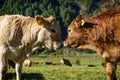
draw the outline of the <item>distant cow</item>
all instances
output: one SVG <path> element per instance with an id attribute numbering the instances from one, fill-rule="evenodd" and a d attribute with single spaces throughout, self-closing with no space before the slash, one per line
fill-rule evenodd
<path id="1" fill-rule="evenodd" d="M 106 64 L 105 62 L 108 78 L 107 76 L 107 80 L 117 80 L 116 75 L 117 64 L 120 60 L 120 7 L 112 9 L 111 9 L 96 15 L 88 18 L 86 18 L 83 16 L 79 14 L 71 23 L 68 28 L 68 35 L 65 41 L 64 42 L 64 46 L 68 46 L 78 48 L 88 48 L 97 51 L 102 57 L 106 59 Z"/>
<path id="2" fill-rule="evenodd" d="M 0 16 L 0 80 L 3 80 L 6 72 L 7 72 L 7 60 L 9 59 L 15 62 L 16 74 L 16 80 L 20 80 L 20 77 L 22 68 L 22 64 L 25 59 L 32 53 L 32 49 L 36 49 L 34 48 L 37 47 L 42 48 L 44 46 L 50 49 L 54 49 L 55 50 L 61 47 L 62 47 L 61 44 L 62 43 L 60 35 L 60 28 L 57 23 L 55 19 L 51 16 L 52 17 L 45 18 L 41 16 L 36 16 L 35 18 L 27 17 L 20 15 L 2 15 L 4 16 Z"/>
<path id="3" fill-rule="evenodd" d="M 23 67 L 27 67 L 26 66 L 30 67 L 32 64 L 31 60 L 27 59 L 25 59 L 23 63 Z"/>
<path id="4" fill-rule="evenodd" d="M 52 65 L 52 62 L 45 62 L 42 64 L 47 65 Z"/>
<path id="5" fill-rule="evenodd" d="M 22 66 L 24 67 L 29 66 L 27 67 L 31 67 L 32 64 L 38 64 L 38 62 L 34 62 L 29 59 L 25 59 Z M 8 65 L 9 69 L 10 67 L 15 68 L 15 63 L 11 60 L 8 59 Z"/>
<path id="6" fill-rule="evenodd" d="M 62 60 L 61 58 L 61 64 L 66 65 L 71 67 L 72 65 L 68 59 L 63 58 Z"/>

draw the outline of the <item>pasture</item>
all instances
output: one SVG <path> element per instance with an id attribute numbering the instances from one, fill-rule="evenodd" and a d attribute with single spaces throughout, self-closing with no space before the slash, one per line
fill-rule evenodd
<path id="1" fill-rule="evenodd" d="M 29 59 L 34 62 L 39 62 L 39 64 L 34 64 L 30 67 L 23 67 L 22 74 L 22 80 L 106 80 L 107 76 L 106 75 L 106 70 L 101 65 L 102 62 L 104 62 L 104 59 L 100 58 L 102 57 L 96 53 L 87 53 L 83 51 L 79 52 L 74 50 L 66 50 L 68 51 L 62 50 L 64 51 L 60 53 L 60 51 L 59 51 L 58 55 L 56 51 L 56 53 L 46 54 L 42 54 L 31 56 Z M 7 73 L 6 78 L 5 80 L 15 80 L 15 70 L 11 68 L 9 68 Z M 60 59 L 63 59 L 61 58 L 65 58 L 69 59 L 72 64 L 72 67 L 67 66 L 63 65 L 60 64 Z M 120 80 L 120 65 L 118 65 L 117 76 L 118 80 Z M 54 65 L 44 65 L 43 62 L 45 62 L 48 61 L 54 63 Z M 89 65 L 94 65 L 91 67 L 89 67 Z M 65 52 L 67 53 L 62 53 Z"/>

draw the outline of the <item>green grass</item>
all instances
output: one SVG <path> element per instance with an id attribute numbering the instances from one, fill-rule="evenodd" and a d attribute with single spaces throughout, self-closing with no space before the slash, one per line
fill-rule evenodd
<path id="1" fill-rule="evenodd" d="M 101 58 L 101 56 L 95 53 L 93 54 L 81 53 L 77 53 L 71 56 L 65 55 L 53 55 L 55 54 L 48 55 L 44 54 L 43 56 L 43 54 L 30 57 L 31 60 L 35 62 L 39 62 L 39 64 L 34 64 L 30 67 L 23 67 L 22 72 L 22 80 L 106 80 L 106 72 L 105 67 L 104 69 L 101 65 L 102 62 L 104 62 L 104 59 Z M 66 58 L 70 60 L 72 64 L 72 67 L 61 65 L 62 64 L 56 65 L 43 65 L 42 63 L 46 61 L 50 61 L 54 63 L 60 63 L 60 59 L 62 58 Z M 11 68 L 12 69 L 9 69 L 6 76 L 6 80 L 15 80 L 15 70 Z M 118 80 L 120 80 L 120 66 L 118 66 L 117 75 Z M 89 64 L 91 64 L 95 66 L 96 67 L 88 67 Z"/>

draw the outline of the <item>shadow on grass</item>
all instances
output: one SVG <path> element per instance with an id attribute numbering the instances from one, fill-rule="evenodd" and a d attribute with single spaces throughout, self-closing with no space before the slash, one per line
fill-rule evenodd
<path id="1" fill-rule="evenodd" d="M 43 74 L 39 73 L 22 73 L 21 78 L 21 80 L 45 80 L 43 76 Z M 16 80 L 16 73 L 7 73 L 5 77 L 5 80 Z"/>

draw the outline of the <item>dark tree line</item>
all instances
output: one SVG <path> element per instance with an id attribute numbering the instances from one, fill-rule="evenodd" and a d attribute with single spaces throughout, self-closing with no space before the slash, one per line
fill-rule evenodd
<path id="1" fill-rule="evenodd" d="M 67 34 L 66 33 L 66 31 L 67 27 L 76 15 L 80 13 L 81 14 L 86 15 L 84 16 L 88 17 L 97 13 L 101 11 L 106 9 L 115 7 L 120 5 L 120 1 L 118 0 L 0 0 L 0 15 L 9 14 L 19 14 L 21 15 L 35 17 L 37 15 L 41 15 L 45 17 L 51 16 L 51 15 L 55 17 L 57 19 L 62 31 L 62 37 L 64 40 Z"/>

